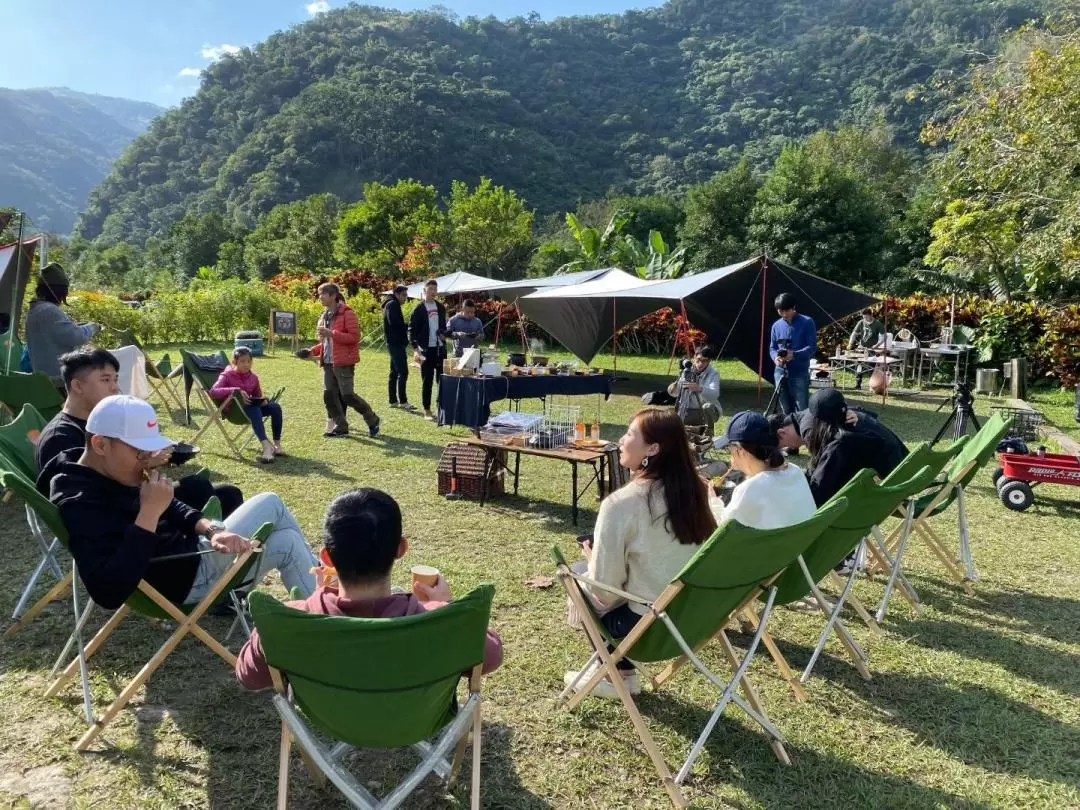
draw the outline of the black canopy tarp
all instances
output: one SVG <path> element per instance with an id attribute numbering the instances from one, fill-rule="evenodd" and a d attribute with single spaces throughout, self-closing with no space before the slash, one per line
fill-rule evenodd
<path id="1" fill-rule="evenodd" d="M 628 275 L 604 284 L 589 283 L 539 291 L 519 299 L 520 309 L 584 362 L 589 363 L 616 331 L 648 313 L 669 306 L 679 311 L 684 307 L 690 324 L 708 334 L 710 341 L 726 356 L 735 357 L 755 371 L 760 368 L 767 377 L 772 367 L 767 355 L 770 326 L 778 318 L 772 302 L 781 292 L 790 292 L 798 299 L 798 311 L 813 318 L 819 328 L 876 302 L 873 297 L 766 257 L 760 256 L 729 266 L 668 281 L 644 281 Z"/>

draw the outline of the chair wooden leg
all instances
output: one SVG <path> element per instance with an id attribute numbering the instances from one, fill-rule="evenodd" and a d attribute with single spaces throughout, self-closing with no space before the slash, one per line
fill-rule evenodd
<path id="1" fill-rule="evenodd" d="M 774 640 L 767 630 L 762 634 L 762 641 L 780 672 L 782 677 L 788 684 L 798 701 L 804 703 L 807 699 L 807 694 L 801 682 L 791 669 L 785 657 L 776 645 Z M 743 611 L 749 624 L 756 631 L 759 624 L 759 618 L 751 606 L 747 606 Z"/>
<path id="2" fill-rule="evenodd" d="M 88 660 L 95 653 L 128 613 L 130 609 L 125 605 L 116 611 L 98 631 L 86 646 L 83 654 L 84 660 Z M 79 668 L 79 659 L 77 655 L 58 676 L 45 692 L 45 697 L 53 697 L 57 695 L 62 687 L 75 675 Z"/>
<path id="3" fill-rule="evenodd" d="M 276 810 L 287 810 L 287 799 L 289 775 L 289 763 L 291 747 L 291 736 L 286 723 L 282 720 L 281 729 L 281 736 L 279 749 L 278 784 Z"/>
<path id="4" fill-rule="evenodd" d="M 65 596 L 73 581 L 70 571 L 66 576 L 55 584 L 19 618 L 17 622 L 5 631 L 4 637 L 9 638 L 26 626 L 50 603 Z"/>
<path id="5" fill-rule="evenodd" d="M 771 723 L 770 719 L 759 697 L 748 676 L 744 672 L 740 685 L 747 701 L 758 714 Z M 739 668 L 739 660 L 725 633 L 721 632 L 719 636 L 721 646 L 734 672 Z M 785 765 L 790 765 L 791 761 L 782 742 L 776 739 L 772 739 L 770 745 L 778 759 Z"/>
<path id="6" fill-rule="evenodd" d="M 472 776 L 470 790 L 470 802 L 471 810 L 480 810 L 482 735 L 482 702 L 478 700 L 474 708 L 474 713 L 472 733 Z M 474 669 L 472 679 L 476 691 L 479 692 L 480 678 L 480 666 Z"/>

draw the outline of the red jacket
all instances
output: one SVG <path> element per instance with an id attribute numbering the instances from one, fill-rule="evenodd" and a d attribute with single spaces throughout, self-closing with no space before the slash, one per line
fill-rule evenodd
<path id="1" fill-rule="evenodd" d="M 334 588 L 319 588 L 304 601 L 292 601 L 285 603 L 292 608 L 323 615 L 377 618 L 394 618 L 421 613 L 436 609 L 447 603 L 440 602 L 421 603 L 413 594 L 404 593 L 376 599 L 362 600 L 353 600 L 343 597 Z M 251 636 L 239 654 L 235 667 L 236 676 L 242 685 L 249 689 L 262 689 L 272 685 L 269 668 L 266 662 L 257 630 L 253 630 Z M 501 638 L 490 628 L 487 632 L 483 670 L 486 675 L 500 666 L 503 654 Z"/>
<path id="2" fill-rule="evenodd" d="M 336 311 L 330 319 L 330 324 L 332 343 L 332 362 L 334 366 L 353 366 L 357 364 L 359 359 L 359 346 L 360 334 L 358 322 L 355 312 L 343 302 L 340 302 Z M 312 356 L 321 357 L 323 349 L 323 345 L 321 341 L 310 349 Z M 320 324 L 325 323 L 326 312 L 320 318 Z"/>

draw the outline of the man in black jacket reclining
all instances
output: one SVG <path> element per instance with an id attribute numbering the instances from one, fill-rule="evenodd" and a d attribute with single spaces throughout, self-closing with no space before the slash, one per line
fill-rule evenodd
<path id="1" fill-rule="evenodd" d="M 106 609 L 118 609 L 144 579 L 176 605 L 200 600 L 231 564 L 232 556 L 249 548 L 248 537 L 265 522 L 274 526 L 254 569 L 253 581 L 257 585 L 270 567 L 279 569 L 286 588 L 299 587 L 306 597 L 314 590 L 314 578 L 310 570 L 316 562 L 294 518 L 275 493 L 262 493 L 247 501 L 223 523 L 210 520 L 174 498 L 173 483 L 151 468 L 152 457 L 172 444 L 158 432 L 156 413 L 149 404 L 132 396 L 107 396 L 89 413 L 85 448 L 64 453 L 52 481 L 50 499 L 57 507 L 69 535 L 69 547 L 91 599 Z M 155 562 L 155 558 L 195 552 L 210 548 L 214 553 Z"/>

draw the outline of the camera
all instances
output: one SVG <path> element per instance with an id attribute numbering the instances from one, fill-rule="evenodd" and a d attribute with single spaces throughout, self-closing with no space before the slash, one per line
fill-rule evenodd
<path id="1" fill-rule="evenodd" d="M 965 405 L 971 405 L 974 401 L 974 397 L 970 383 L 961 381 L 954 384 L 954 395 L 959 403 Z"/>
<path id="2" fill-rule="evenodd" d="M 681 368 L 680 379 L 685 382 L 696 382 L 699 376 L 694 367 L 694 362 L 689 359 L 683 359 L 680 364 Z"/>
<path id="3" fill-rule="evenodd" d="M 788 356 L 791 345 L 791 341 L 787 339 L 778 340 L 777 358 L 785 358 Z"/>

